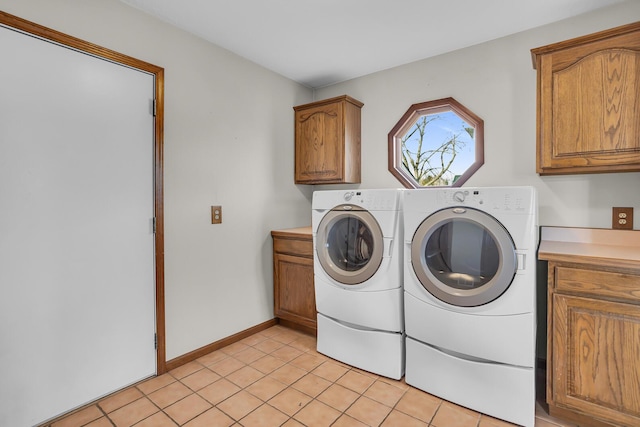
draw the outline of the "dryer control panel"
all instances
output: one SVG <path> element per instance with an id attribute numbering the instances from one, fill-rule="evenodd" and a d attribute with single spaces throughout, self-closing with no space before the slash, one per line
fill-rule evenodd
<path id="1" fill-rule="evenodd" d="M 442 206 L 463 205 L 485 210 L 489 212 L 498 211 L 506 213 L 523 214 L 531 214 L 535 204 L 535 192 L 529 187 L 493 187 L 489 188 L 479 188 L 440 190 L 438 196 L 438 204 Z"/>

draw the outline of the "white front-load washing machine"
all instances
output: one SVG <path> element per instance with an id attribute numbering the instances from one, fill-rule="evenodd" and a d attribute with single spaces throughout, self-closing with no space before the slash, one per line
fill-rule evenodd
<path id="1" fill-rule="evenodd" d="M 317 314 L 317 350 L 321 353 L 348 364 L 373 373 L 400 380 L 404 372 L 404 326 L 402 276 L 403 272 L 401 212 L 402 190 L 394 189 L 374 190 L 335 190 L 314 192 L 312 204 L 312 225 L 314 249 L 314 273 Z"/>
<path id="2" fill-rule="evenodd" d="M 406 383 L 430 393 L 485 414 L 528 427 L 533 427 L 535 418 L 536 275 L 537 225 L 537 196 L 533 187 L 493 187 L 408 190 L 404 195 L 404 270 L 406 349 Z"/>

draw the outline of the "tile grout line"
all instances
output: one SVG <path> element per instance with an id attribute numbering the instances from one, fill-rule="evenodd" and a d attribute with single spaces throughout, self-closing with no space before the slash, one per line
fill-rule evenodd
<path id="1" fill-rule="evenodd" d="M 263 378 L 269 377 L 269 374 L 280 368 L 277 368 L 268 373 L 264 373 L 260 371 L 263 376 L 259 379 L 252 382 L 243 387 L 239 390 L 232 394 L 228 396 L 223 400 L 215 404 L 209 401 L 198 393 L 199 390 L 193 392 L 212 405 L 226 415 L 238 423 L 243 419 L 260 408 L 261 406 L 265 404 L 281 413 L 287 417 L 287 421 L 293 418 L 293 416 L 290 416 L 279 409 L 275 407 L 267 401 L 263 401 L 261 398 L 246 390 L 249 387 L 254 384 L 258 381 Z M 260 405 L 249 412 L 239 419 L 235 419 L 233 415 L 228 413 L 224 411 L 224 409 L 218 407 L 218 405 L 240 393 L 241 391 L 245 391 L 252 396 L 255 397 L 261 401 Z M 224 376 L 221 376 L 221 380 L 222 378 L 226 379 L 237 386 L 239 385 L 227 379 L 228 376 L 234 373 L 247 366 L 251 367 L 251 364 L 244 363 L 235 356 L 246 349 L 244 349 L 234 353 L 229 353 L 223 352 L 227 357 L 224 358 L 226 359 L 232 357 L 240 362 L 244 364 L 244 366 L 233 371 Z M 272 353 L 285 346 L 288 346 L 291 342 L 295 341 L 295 339 L 287 343 L 283 343 L 280 341 L 274 340 L 281 343 L 284 345 L 275 349 L 270 353 L 265 353 L 265 356 L 270 355 Z M 283 391 L 287 389 L 293 385 L 291 384 L 287 384 L 280 381 L 276 379 L 273 379 L 286 386 Z M 285 361 L 275 356 L 272 356 L 284 362 L 283 366 L 289 365 L 291 361 Z M 263 353 L 265 352 L 259 349 L 258 349 L 253 345 L 247 345 L 248 348 L 252 348 Z M 268 339 L 273 339 L 273 337 L 267 337 L 267 338 L 256 343 L 258 344 L 267 340 Z M 306 350 L 296 357 L 298 357 L 309 352 L 309 350 Z M 260 358 L 250 362 L 251 363 L 261 359 Z M 305 375 L 311 372 L 305 370 L 306 374 Z M 203 367 L 208 368 L 208 365 Z M 308 405 L 305 405 L 301 410 Z M 225 360 L 223 358 L 219 361 Z M 277 393 L 276 396 L 282 392 Z M 274 396 L 272 396 L 271 400 Z"/>
<path id="2" fill-rule="evenodd" d="M 404 390 L 399 398 L 396 402 L 392 407 L 387 406 L 383 403 L 371 398 L 365 396 L 366 391 L 368 391 L 380 378 L 380 376 L 374 374 L 375 378 L 371 377 L 372 373 L 367 372 L 366 374 L 359 372 L 359 370 L 351 366 L 346 365 L 340 362 L 330 358 L 329 357 L 326 361 L 314 368 L 315 369 L 328 361 L 334 361 L 337 365 L 345 367 L 347 370 L 341 375 L 333 381 L 332 380 L 331 385 L 336 385 L 340 386 L 357 394 L 358 396 L 352 403 L 343 410 L 339 411 L 340 415 L 330 424 L 333 425 L 338 422 L 342 415 L 349 416 L 347 417 L 353 418 L 360 422 L 360 420 L 351 416 L 347 412 L 360 398 L 365 397 L 373 401 L 390 409 L 390 410 L 381 421 L 378 425 L 381 425 L 392 412 L 396 407 L 399 402 L 406 393 L 407 393 L 408 389 Z M 366 377 L 372 378 L 371 384 L 364 390 L 361 392 L 352 389 L 346 386 L 344 386 L 338 383 L 340 379 L 345 377 L 349 372 L 352 372 Z M 322 404 L 326 405 L 335 410 L 337 409 L 319 400 L 318 397 L 332 386 L 330 386 L 322 392 L 321 392 L 315 397 L 307 395 L 312 399 L 294 414 L 290 416 L 286 414 L 289 418 L 289 419 L 293 419 L 299 422 L 294 416 L 301 411 L 311 403 L 315 401 Z M 306 371 L 305 375 L 312 374 L 313 369 L 310 371 Z M 310 350 L 306 350 L 303 354 L 309 354 Z M 295 358 L 286 363 L 290 365 Z M 408 414 L 405 414 L 406 415 L 417 420 L 419 420 Z M 398 410 L 399 412 L 404 413 L 404 412 Z M 388 384 L 391 386 L 396 387 L 390 384 Z M 288 386 L 289 388 L 292 384 Z M 303 392 L 305 395 L 307 394 Z M 264 402 L 268 404 L 268 402 Z"/>
<path id="3" fill-rule="evenodd" d="M 301 354 L 287 361 L 280 359 L 286 363 L 282 366 L 286 366 L 288 365 L 297 369 L 301 369 L 305 371 L 305 373 L 302 377 L 290 384 L 283 383 L 286 387 L 285 389 L 268 399 L 271 400 L 279 394 L 293 386 L 293 384 L 302 378 L 307 375 L 312 374 L 312 371 L 316 369 L 323 364 L 327 362 L 326 360 L 319 365 L 315 367 L 311 370 L 306 369 L 297 367 L 298 366 L 292 364 L 291 362 L 301 356 L 310 353 L 310 349 L 305 349 Z M 316 398 L 322 393 L 322 392 L 316 396 L 311 396 L 304 392 L 299 391 L 310 398 L 308 402 L 294 413 L 295 414 L 290 415 L 281 411 L 281 410 L 269 403 L 269 401 L 264 401 L 263 404 L 266 404 L 279 412 L 284 414 L 287 418 L 287 422 L 290 420 L 294 420 L 298 422 L 301 422 L 294 418 L 296 414 L 300 413 L 304 408 L 308 407 L 311 403 L 315 401 L 322 404 L 327 405 Z M 333 385 L 337 384 L 337 381 L 349 372 L 351 371 L 350 366 L 342 375 L 335 380 L 330 383 Z M 272 353 L 286 346 L 296 349 L 296 348 L 289 345 L 297 340 L 295 339 L 284 344 L 285 345 L 271 352 Z M 243 418 L 247 416 L 258 409 L 261 405 L 257 408 L 256 408 L 248 414 L 246 414 Z M 340 415 L 346 414 L 345 413 L 348 408 L 340 412 Z M 276 339 L 276 341 L 283 342 Z M 270 375 L 266 374 L 265 377 Z M 279 367 L 275 370 L 280 369 Z M 331 387 L 330 385 L 327 389 Z M 333 409 L 337 409 L 332 407 L 331 407 Z M 241 420 L 236 420 L 239 422 Z M 352 403 L 349 407 L 353 404 Z"/>
<path id="4" fill-rule="evenodd" d="M 179 371 L 184 365 L 166 373 L 170 382 L 148 392 L 144 392 L 138 387 L 148 381 L 161 377 L 156 376 L 131 386 L 141 393 L 141 396 L 115 409 L 111 413 L 145 397 L 158 411 L 136 422 L 134 427 L 160 412 L 176 425 L 182 426 L 194 420 L 214 408 L 229 417 L 235 425 L 242 426 L 241 421 L 265 405 L 286 417 L 285 423 L 292 421 L 305 425 L 294 417 L 314 402 L 325 405 L 338 413 L 337 418 L 329 424 L 334 426 L 343 415 L 367 424 L 347 413 L 361 398 L 365 397 L 379 405 L 384 406 L 390 410 L 377 425 L 382 425 L 395 411 L 403 415 L 432 427 L 434 419 L 441 410 L 445 399 L 440 399 L 429 419 L 419 418 L 398 408 L 399 404 L 413 388 L 404 382 L 386 378 L 345 364 L 320 353 L 310 345 L 307 335 L 287 329 L 277 329 L 265 336 L 260 332 L 209 354 L 219 353 L 220 358 L 209 364 L 200 361 L 201 357 L 189 363 L 194 365 L 183 372 Z M 194 395 L 208 403 L 208 408 L 180 423 L 164 410 Z M 243 391 L 259 400 L 260 404 L 238 419 L 221 409 L 219 405 Z M 289 389 L 302 393 L 309 400 L 290 415 L 270 403 L 275 397 Z M 318 399 L 324 392 L 334 385 L 342 387 L 356 394 L 355 400 L 342 410 Z M 176 383 L 187 389 L 189 393 L 162 409 L 148 396 Z M 203 389 L 223 379 L 239 389 L 215 404 L 208 400 L 201 394 Z M 402 392 L 391 406 L 365 395 L 377 383 L 398 388 Z M 246 389 L 264 378 L 268 378 L 285 387 L 265 400 Z M 312 393 L 311 389 L 304 391 L 298 389 L 293 385 L 308 375 L 315 375 L 330 384 L 315 396 L 307 393 Z M 199 385 L 197 391 L 184 382 L 188 378 L 205 370 L 214 373 L 218 378 L 203 387 Z M 302 376 L 289 384 L 270 376 L 276 371 L 285 367 L 293 368 L 303 372 Z M 337 378 L 330 380 L 313 372 L 326 363 L 334 364 L 345 369 Z M 253 364 L 269 355 L 283 365 L 265 372 L 261 369 L 254 368 Z M 242 365 L 223 375 L 215 371 L 212 366 L 226 360 L 231 360 Z M 346 377 L 351 373 L 366 377 L 372 382 L 359 392 L 358 378 L 353 378 L 352 387 L 337 383 L 345 378 L 344 384 L 350 384 Z M 236 379 L 237 383 L 229 379 L 231 375 L 247 367 L 260 371 L 260 378 L 253 380 L 251 375 L 243 377 L 239 375 Z M 85 406 L 86 408 L 95 405 L 102 415 L 91 423 L 103 418 L 115 427 L 115 423 L 101 405 L 105 397 Z M 543 421 L 557 427 L 564 427 L 553 420 L 547 419 L 536 413 L 535 421 Z M 306 354 L 320 359 L 320 363 L 315 365 L 313 359 L 299 361 L 300 366 L 293 363 Z M 265 343 L 269 340 L 278 343 L 278 347 L 270 348 L 268 352 L 257 347 L 264 342 L 263 349 L 274 345 Z M 472 411 L 480 415 L 475 427 L 483 425 L 484 414 Z M 255 350 L 261 354 L 256 358 L 249 353 L 241 354 L 248 350 Z M 40 427 L 52 427 L 51 422 Z M 115 393 L 126 391 L 126 388 Z M 64 416 L 56 421 L 62 421 Z M 277 355 L 273 354 L 283 350 Z"/>
<path id="5" fill-rule="evenodd" d="M 103 415 L 104 418 L 110 423 L 112 427 L 116 427 L 115 423 L 113 422 L 106 412 L 99 404 L 99 402 L 96 402 L 95 405 L 98 409 Z M 95 421 L 95 420 L 89 423 L 85 424 L 87 425 Z"/>

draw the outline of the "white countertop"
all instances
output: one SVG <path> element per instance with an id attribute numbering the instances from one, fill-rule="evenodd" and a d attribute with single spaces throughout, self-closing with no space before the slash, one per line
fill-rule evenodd
<path id="1" fill-rule="evenodd" d="M 542 260 L 568 259 L 572 257 L 589 258 L 596 260 L 608 260 L 626 263 L 640 263 L 640 230 L 620 230 L 560 227 L 541 227 L 541 235 L 538 258 Z"/>

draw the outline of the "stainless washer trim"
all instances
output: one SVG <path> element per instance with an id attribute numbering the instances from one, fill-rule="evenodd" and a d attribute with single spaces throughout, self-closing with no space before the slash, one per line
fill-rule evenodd
<path id="1" fill-rule="evenodd" d="M 517 260 L 513 240 L 502 224 L 489 214 L 479 210 L 462 206 L 456 206 L 435 212 L 424 220 L 414 234 L 411 245 L 411 260 L 413 269 L 422 285 L 427 291 L 440 300 L 452 305 L 463 307 L 469 307 L 483 305 L 495 300 L 506 291 L 512 282 L 517 270 Z M 482 286 L 467 290 L 453 288 L 443 283 L 432 274 L 426 262 L 425 256 L 426 246 L 433 233 L 441 227 L 452 220 L 463 220 L 476 224 L 488 231 L 496 244 L 499 254 L 499 264 L 497 273 L 492 279 Z"/>
<path id="2" fill-rule="evenodd" d="M 356 205 L 344 204 L 335 207 L 326 214 L 319 223 L 316 239 L 316 250 L 319 262 L 326 273 L 332 278 L 338 282 L 347 285 L 357 285 L 371 278 L 377 271 L 383 259 L 384 241 L 382 232 L 378 223 L 370 212 Z M 347 218 L 354 218 L 362 222 L 368 228 L 372 235 L 374 243 L 371 257 L 364 267 L 355 271 L 347 271 L 334 264 L 328 251 L 327 242 L 327 237 L 332 227 L 341 220 Z"/>

